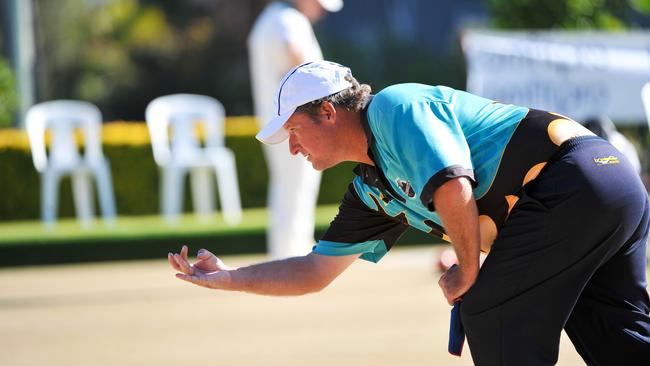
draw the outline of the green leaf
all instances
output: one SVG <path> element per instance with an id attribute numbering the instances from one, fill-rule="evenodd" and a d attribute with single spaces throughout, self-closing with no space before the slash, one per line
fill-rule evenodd
<path id="1" fill-rule="evenodd" d="M 650 0 L 628 0 L 629 3 L 632 8 L 641 13 L 648 14 L 650 14 Z"/>

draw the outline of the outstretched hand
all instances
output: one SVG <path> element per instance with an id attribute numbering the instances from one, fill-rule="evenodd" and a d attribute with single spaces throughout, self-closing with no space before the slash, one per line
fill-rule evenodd
<path id="1" fill-rule="evenodd" d="M 176 274 L 177 278 L 208 288 L 224 288 L 230 281 L 230 276 L 229 271 L 234 270 L 235 268 L 227 266 L 217 257 L 206 249 L 200 249 L 197 254 L 197 260 L 192 264 L 189 263 L 188 256 L 188 247 L 183 244 L 180 253 L 168 253 L 168 260 L 172 268 L 181 273 Z"/>

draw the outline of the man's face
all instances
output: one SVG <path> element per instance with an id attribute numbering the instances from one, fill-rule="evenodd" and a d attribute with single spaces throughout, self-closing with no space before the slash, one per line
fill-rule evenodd
<path id="1" fill-rule="evenodd" d="M 305 15 L 309 19 L 311 23 L 314 23 L 321 19 L 324 16 L 326 12 L 320 4 L 318 0 L 295 0 L 294 3 L 297 9 Z"/>
<path id="2" fill-rule="evenodd" d="M 336 141 L 335 134 L 336 130 L 335 115 L 320 115 L 314 116 L 304 113 L 294 113 L 284 125 L 283 128 L 289 133 L 289 148 L 292 155 L 302 154 L 312 165 L 315 170 L 323 170 L 334 166 L 342 161 L 337 155 Z"/>

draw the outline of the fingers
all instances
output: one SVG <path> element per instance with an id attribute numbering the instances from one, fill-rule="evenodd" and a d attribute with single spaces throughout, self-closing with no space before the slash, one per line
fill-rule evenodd
<path id="1" fill-rule="evenodd" d="M 445 271 L 441 276 L 438 282 L 438 284 L 440 287 L 442 291 L 445 298 L 449 305 L 453 305 L 456 300 L 456 296 L 451 293 L 452 288 L 448 287 L 452 285 L 448 283 L 448 275 L 449 271 Z"/>
<path id="2" fill-rule="evenodd" d="M 200 249 L 197 253 L 197 260 L 191 265 L 188 259 L 188 254 L 189 248 L 185 245 L 183 245 L 179 253 L 168 253 L 168 260 L 171 266 L 177 271 L 187 275 L 199 275 L 203 273 L 213 272 L 219 270 L 232 269 L 229 267 L 225 266 L 221 260 L 208 250 L 204 249 Z"/>
<path id="3" fill-rule="evenodd" d="M 181 271 L 180 267 L 174 258 L 174 254 L 170 253 L 168 253 L 168 261 L 172 268 L 175 270 L 180 272 Z"/>
<path id="4" fill-rule="evenodd" d="M 218 265 L 220 261 L 218 257 L 209 251 L 205 249 L 200 249 L 197 253 L 197 258 L 199 261 L 203 261 L 208 262 L 213 266 L 217 266 Z"/>
<path id="5" fill-rule="evenodd" d="M 202 249 L 197 252 L 197 261 L 193 265 L 193 267 L 202 271 L 207 272 L 211 272 L 219 270 L 221 268 L 218 263 L 219 261 L 215 255 L 204 249 Z"/>
<path id="6" fill-rule="evenodd" d="M 202 248 L 197 253 L 197 258 L 203 260 L 208 259 L 212 256 L 214 256 L 214 254 L 213 254 L 207 250 Z"/>
<path id="7" fill-rule="evenodd" d="M 442 287 L 443 295 L 444 296 L 446 301 L 449 305 L 453 305 L 453 304 L 455 301 L 455 296 L 451 295 L 445 287 Z"/>
<path id="8" fill-rule="evenodd" d="M 189 263 L 187 255 L 188 251 L 188 246 L 183 245 L 181 249 L 180 254 L 174 253 L 168 253 L 168 261 L 172 267 L 174 269 L 179 272 L 190 275 L 194 274 L 194 271 L 192 267 Z"/>
<path id="9" fill-rule="evenodd" d="M 191 266 L 187 260 L 186 257 L 183 257 L 182 254 L 174 254 L 174 258 L 180 268 L 181 269 L 179 270 L 185 274 L 191 275 L 195 273 L 194 272 Z"/>

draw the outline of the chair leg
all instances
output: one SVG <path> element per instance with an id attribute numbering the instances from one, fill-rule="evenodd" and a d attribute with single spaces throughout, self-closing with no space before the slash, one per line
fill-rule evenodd
<path id="1" fill-rule="evenodd" d="M 113 223 L 116 217 L 116 211 L 114 193 L 112 183 L 112 178 L 109 164 L 106 160 L 104 163 L 98 166 L 95 170 L 95 174 L 98 193 L 99 201 L 103 219 L 105 223 L 109 224 Z"/>
<path id="2" fill-rule="evenodd" d="M 173 224 L 177 223 L 179 215 L 182 209 L 184 189 L 184 181 L 185 169 L 174 167 L 166 167 L 161 169 L 162 180 L 161 181 L 161 197 L 162 213 L 168 223 Z"/>
<path id="3" fill-rule="evenodd" d="M 193 205 L 195 212 L 202 218 L 209 218 L 210 215 L 214 213 L 214 187 L 209 168 L 202 167 L 192 169 L 190 174 Z"/>
<path id="4" fill-rule="evenodd" d="M 58 195 L 60 176 L 58 173 L 47 170 L 41 175 L 41 215 L 44 225 L 51 228 L 55 225 L 55 221 L 58 215 Z"/>
<path id="5" fill-rule="evenodd" d="M 94 214 L 94 196 L 89 172 L 85 168 L 75 170 L 72 174 L 72 186 L 75 209 L 77 214 L 77 217 L 82 226 L 87 227 L 91 225 Z"/>
<path id="6" fill-rule="evenodd" d="M 242 216 L 242 212 L 241 205 L 234 154 L 229 150 L 223 150 L 215 159 L 215 169 L 219 192 L 219 196 L 224 217 L 227 224 L 231 225 L 235 225 L 241 222 Z"/>

